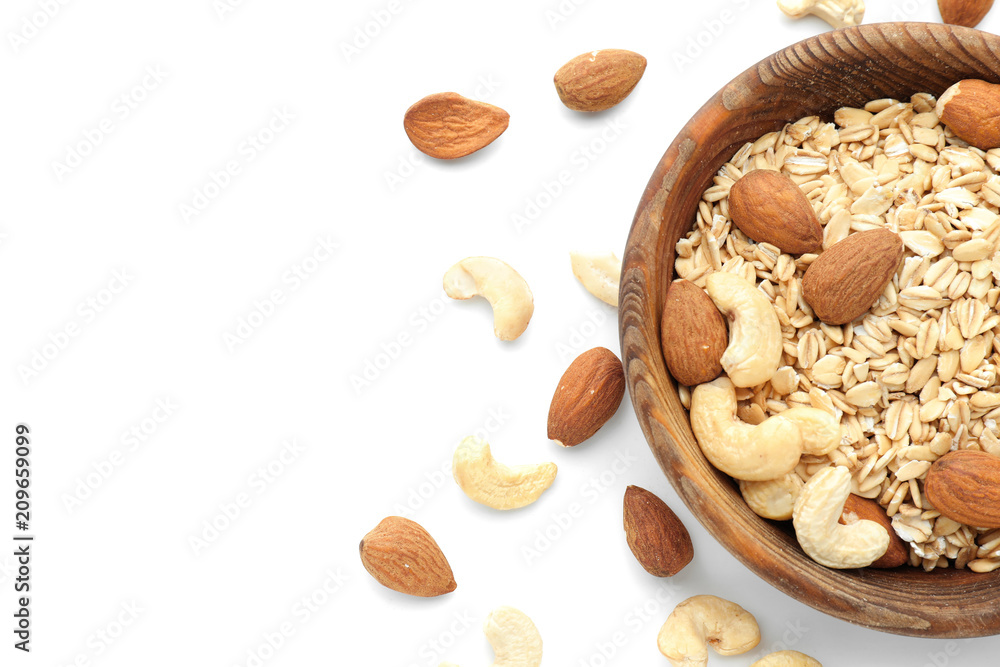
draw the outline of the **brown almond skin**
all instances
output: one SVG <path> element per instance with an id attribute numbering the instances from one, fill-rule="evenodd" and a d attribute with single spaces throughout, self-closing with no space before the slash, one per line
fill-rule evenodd
<path id="1" fill-rule="evenodd" d="M 896 271 L 902 258 L 904 246 L 898 235 L 887 229 L 881 228 L 852 234 L 823 252 L 807 269 L 802 280 L 802 291 L 803 297 L 821 321 L 833 325 L 841 325 L 852 321 L 869 310 L 882 292 Z"/>
<path id="2" fill-rule="evenodd" d="M 596 112 L 608 109 L 618 104 L 629 95 L 642 77 L 647 63 L 644 57 L 631 51 L 619 49 L 605 49 L 581 54 L 563 65 L 554 76 L 554 83 L 560 99 L 564 105 L 573 110 L 585 112 Z"/>
<path id="3" fill-rule="evenodd" d="M 604 347 L 597 347 L 583 353 L 576 358 L 563 374 L 551 401 L 548 416 L 547 436 L 565 448 L 575 446 L 591 437 L 615 414 L 622 401 L 625 390 L 625 379 L 622 363 L 614 353 Z"/>
<path id="4" fill-rule="evenodd" d="M 483 148 L 491 143 L 507 129 L 509 122 L 509 114 L 501 108 L 482 102 L 471 100 L 453 92 L 428 95 L 410 107 L 404 115 L 404 129 L 411 142 L 420 150 L 429 156 L 440 159 L 454 159 L 466 156 Z"/>
<path id="5" fill-rule="evenodd" d="M 901 539 L 892 527 L 891 522 L 884 509 L 875 501 L 850 494 L 845 503 L 843 515 L 852 514 L 856 515 L 859 520 L 869 520 L 877 522 L 885 528 L 890 538 L 890 542 L 885 554 L 872 563 L 869 567 L 884 569 L 902 566 L 909 562 L 909 550 L 905 541 Z M 848 522 L 842 517 L 839 522 L 844 525 Z"/>
<path id="6" fill-rule="evenodd" d="M 690 281 L 684 280 L 674 280 L 668 289 L 661 321 L 661 347 L 668 369 L 678 383 L 689 387 L 714 380 L 722 373 L 721 359 L 728 345 L 728 332 L 725 319 L 706 292 Z"/>
<path id="7" fill-rule="evenodd" d="M 362 562 L 367 571 L 381 584 L 393 590 L 406 594 L 421 597 L 435 597 L 454 591 L 457 586 L 450 565 L 436 542 L 424 528 L 412 520 L 396 516 L 391 516 L 384 519 L 362 539 L 359 547 Z"/>
<path id="8" fill-rule="evenodd" d="M 817 252 L 822 248 L 823 229 L 812 206 L 799 187 L 786 175 L 775 171 L 758 169 L 748 173 L 736 181 L 730 190 L 728 204 L 733 223 L 753 241 L 770 243 L 789 255 Z"/>
<path id="9" fill-rule="evenodd" d="M 961 523 L 983 528 L 1000 528 L 1000 458 L 985 452 L 973 450 L 960 450 L 948 453 L 933 463 L 927 474 L 924 483 L 924 492 L 927 498 L 942 515 Z"/>
<path id="10" fill-rule="evenodd" d="M 978 79 L 966 79 L 955 84 L 946 90 L 938 100 L 936 111 L 941 121 L 945 124 L 959 137 L 971 145 L 983 150 L 988 150 L 1000 147 L 1000 114 L 996 113 L 1000 105 L 1000 84 L 994 84 Z"/>
<path id="11" fill-rule="evenodd" d="M 688 531 L 681 521 L 663 500 L 649 491 L 637 486 L 629 485 L 625 492 L 623 506 L 624 528 L 628 545 L 634 556 L 646 571 L 656 577 L 671 577 L 683 569 L 693 559 L 693 545 Z"/>
<path id="12" fill-rule="evenodd" d="M 938 5 L 941 16 L 944 23 L 972 28 L 979 24 L 990 10 L 994 0 L 938 0 Z"/>

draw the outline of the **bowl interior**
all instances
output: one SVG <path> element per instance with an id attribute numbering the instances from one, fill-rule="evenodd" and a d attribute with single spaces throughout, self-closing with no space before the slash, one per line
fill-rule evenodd
<path id="1" fill-rule="evenodd" d="M 743 501 L 734 482 L 708 464 L 699 449 L 660 350 L 660 320 L 667 287 L 671 281 L 675 242 L 692 226 L 699 199 L 717 171 L 739 147 L 804 116 L 817 115 L 832 121 L 833 111 L 843 106 L 859 106 L 870 100 L 886 97 L 906 100 L 917 91 L 939 95 L 959 79 L 974 78 L 1000 82 L 1000 37 L 971 29 L 934 24 L 886 22 L 822 34 L 786 48 L 747 70 L 719 91 L 683 128 L 658 164 L 642 196 L 626 246 L 621 283 L 619 317 L 620 338 L 632 402 L 648 442 L 663 471 L 691 511 L 724 546 L 755 573 L 785 593 L 830 615 L 874 629 L 898 634 L 931 637 L 971 637 L 1000 634 L 1000 572 L 978 575 L 967 570 L 939 569 L 927 574 L 919 568 L 833 570 L 820 566 L 804 555 L 789 530 L 755 515 Z"/>

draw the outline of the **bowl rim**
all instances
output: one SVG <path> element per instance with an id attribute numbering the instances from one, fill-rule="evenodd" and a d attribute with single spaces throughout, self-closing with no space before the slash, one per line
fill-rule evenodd
<path id="1" fill-rule="evenodd" d="M 947 568 L 927 573 L 918 568 L 833 570 L 820 566 L 803 554 L 788 530 L 762 518 L 734 504 L 735 482 L 708 465 L 693 439 L 674 381 L 666 370 L 658 342 L 663 295 L 672 275 L 674 237 L 660 231 L 666 219 L 684 214 L 691 221 L 705 187 L 674 188 L 708 159 L 697 152 L 708 144 L 712 129 L 736 114 L 747 114 L 741 121 L 745 132 L 755 131 L 752 105 L 761 93 L 783 91 L 789 71 L 802 78 L 796 84 L 796 102 L 825 114 L 852 101 L 822 88 L 831 85 L 854 94 L 852 77 L 864 80 L 866 68 L 882 69 L 889 82 L 877 82 L 878 88 L 900 86 L 905 82 L 891 80 L 894 67 L 916 48 L 927 57 L 941 57 L 944 74 L 937 75 L 937 95 L 949 71 L 981 70 L 979 78 L 1000 82 L 1000 36 L 978 30 L 932 23 L 898 22 L 861 25 L 812 36 L 778 51 L 745 70 L 717 92 L 679 131 L 652 173 L 636 209 L 623 258 L 619 300 L 619 337 L 631 400 L 649 446 L 675 491 L 713 537 L 755 574 L 784 593 L 820 611 L 861 626 L 893 634 L 942 638 L 967 638 L 1000 634 L 1000 571 L 979 575 Z M 710 154 L 728 157 L 751 137 L 728 143 L 716 141 Z M 848 66 L 834 77 L 821 69 L 825 57 Z M 934 597 L 913 604 L 920 594 L 934 591 Z M 869 100 L 860 86 L 853 102 Z M 788 123 L 810 113 L 785 117 Z M 948 584 L 946 594 L 933 587 Z M 711 167 L 712 175 L 725 160 Z"/>

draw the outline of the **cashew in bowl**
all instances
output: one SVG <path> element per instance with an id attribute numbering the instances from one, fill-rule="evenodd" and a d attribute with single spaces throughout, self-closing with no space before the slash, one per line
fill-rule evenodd
<path id="1" fill-rule="evenodd" d="M 759 628 L 754 616 L 735 603 L 712 595 L 697 595 L 679 603 L 667 619 L 658 634 L 658 648 L 674 667 L 703 667 L 707 664 L 709 643 L 722 656 L 742 654 L 752 649 L 761 641 Z"/>
<path id="2" fill-rule="evenodd" d="M 841 444 L 841 425 L 839 420 L 827 412 L 817 408 L 800 406 L 788 409 L 780 413 L 782 417 L 791 421 L 799 427 L 802 438 L 802 445 L 803 453 L 812 455 L 821 456 L 827 455 Z"/>
<path id="3" fill-rule="evenodd" d="M 489 301 L 493 309 L 495 335 L 502 340 L 513 340 L 520 336 L 527 327 L 533 313 L 533 297 L 527 283 L 512 267 L 498 259 L 490 257 L 469 257 L 457 263 L 448 270 L 443 279 L 444 290 L 450 298 L 462 300 L 481 295 Z"/>
<path id="4" fill-rule="evenodd" d="M 799 544 L 812 559 L 824 566 L 839 569 L 867 567 L 885 553 L 889 546 L 889 535 L 884 527 L 871 520 L 861 520 L 845 525 L 839 523 L 851 486 L 851 475 L 846 468 L 833 466 L 825 468 L 816 473 L 805 485 L 795 503 L 793 514 L 793 524 Z"/>
<path id="5" fill-rule="evenodd" d="M 768 655 L 753 663 L 750 667 L 822 667 L 822 664 L 813 658 L 800 652 L 792 650 L 783 650 Z"/>
<path id="6" fill-rule="evenodd" d="M 575 276 L 591 294 L 608 304 L 617 307 L 618 303 L 619 284 L 622 262 L 614 253 L 592 253 L 570 252 L 572 270 Z"/>
<path id="7" fill-rule="evenodd" d="M 763 293 L 746 280 L 732 273 L 716 272 L 707 277 L 707 292 L 719 309 L 730 320 L 730 342 L 721 360 L 722 365 L 733 384 L 739 387 L 750 387 L 759 385 L 770 379 L 776 372 L 780 362 L 783 349 L 780 323 L 772 305 Z"/>
<path id="8" fill-rule="evenodd" d="M 519 508 L 533 503 L 553 482 L 556 476 L 557 468 L 554 462 L 510 467 L 495 460 L 491 453 L 489 444 L 473 435 L 463 439 L 454 453 L 452 465 L 454 479 L 470 499 L 495 509 L 506 510 Z"/>
<path id="9" fill-rule="evenodd" d="M 483 630 L 493 649 L 495 655 L 492 667 L 539 667 L 542 659 L 542 639 L 537 629 L 529 617 L 513 607 L 503 606 L 492 611 L 484 623 Z M 452 663 L 441 663 L 438 667 L 458 667 Z"/>
<path id="10" fill-rule="evenodd" d="M 863 19 L 865 11 L 865 4 L 863 0 L 778 0 L 778 8 L 791 18 L 798 19 L 810 14 L 817 16 L 825 21 L 835 28 L 842 28 L 859 25 Z"/>
<path id="11" fill-rule="evenodd" d="M 763 518 L 782 521 L 792 519 L 794 503 L 804 485 L 801 477 L 796 472 L 790 472 L 778 478 L 764 481 L 753 481 L 739 480 L 739 487 L 742 495 L 748 506 L 757 514 Z"/>
<path id="12" fill-rule="evenodd" d="M 690 416 L 692 429 L 705 456 L 716 468 L 737 479 L 753 481 L 772 480 L 792 471 L 798 463 L 802 452 L 802 438 L 799 427 L 793 422 L 779 415 L 770 417 L 755 427 L 740 420 L 736 415 L 737 407 L 735 388 L 729 379 L 723 377 L 696 387 L 692 395 Z"/>

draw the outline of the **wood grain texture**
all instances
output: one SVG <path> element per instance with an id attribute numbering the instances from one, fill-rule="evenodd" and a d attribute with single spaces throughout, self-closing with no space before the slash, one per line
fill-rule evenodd
<path id="1" fill-rule="evenodd" d="M 732 553 L 751 570 L 783 592 L 825 613 L 875 630 L 904 635 L 931 637 L 973 637 L 1000 634 L 1000 571 L 984 575 L 948 569 L 926 573 L 916 568 L 833 571 L 814 563 L 800 549 L 789 527 L 759 518 L 746 506 L 735 483 L 710 466 L 700 451 L 660 351 L 660 323 L 666 291 L 671 280 L 676 241 L 692 226 L 700 197 L 717 170 L 744 143 L 813 113 L 832 121 L 834 110 L 884 97 L 904 99 L 919 91 L 939 95 L 954 82 L 968 77 L 1000 82 L 1000 37 L 972 29 L 934 24 L 886 22 L 825 33 L 788 47 L 755 65 L 720 90 L 684 127 L 661 159 L 644 191 L 631 228 L 624 257 L 619 300 L 620 341 L 633 406 L 651 448 L 666 476 L 695 516 Z"/>

